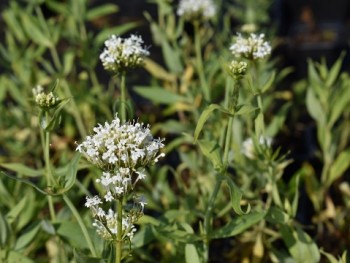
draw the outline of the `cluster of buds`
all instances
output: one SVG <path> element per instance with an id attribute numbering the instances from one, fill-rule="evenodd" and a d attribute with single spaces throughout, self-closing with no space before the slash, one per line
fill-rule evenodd
<path id="1" fill-rule="evenodd" d="M 202 20 L 208 20 L 214 17 L 216 13 L 216 8 L 212 0 L 181 0 L 178 7 L 177 11 L 177 15 L 182 16 L 186 19 L 189 20 L 193 20 L 197 19 Z"/>
<path id="2" fill-rule="evenodd" d="M 93 129 L 94 134 L 77 146 L 76 150 L 82 153 L 86 158 L 90 162 L 98 167 L 102 170 L 102 176 L 95 181 L 104 188 L 103 200 L 99 196 L 87 197 L 85 205 L 90 208 L 95 218 L 94 225 L 101 236 L 107 240 L 113 240 L 116 235 L 117 217 L 111 208 L 107 211 L 103 209 L 106 203 L 110 203 L 127 195 L 134 187 L 136 183 L 146 177 L 144 170 L 147 167 L 157 162 L 159 158 L 164 156 L 164 153 L 159 153 L 160 149 L 164 147 L 163 139 L 156 139 L 152 136 L 149 126 L 145 126 L 141 123 L 133 122 L 122 123 L 116 114 L 115 119 L 110 123 L 106 122 L 104 125 L 99 125 Z M 143 210 L 146 203 L 142 197 L 134 199 L 134 208 L 130 210 L 126 216 L 123 216 L 123 237 L 132 238 L 135 228 L 132 224 L 143 214 Z"/>
<path id="3" fill-rule="evenodd" d="M 252 32 L 248 38 L 245 38 L 239 33 L 238 32 L 235 42 L 230 48 L 234 56 L 241 58 L 241 57 L 250 60 L 255 60 L 262 59 L 266 57 L 271 54 L 271 48 L 270 44 L 266 41 L 264 39 L 265 35 L 263 34 L 257 35 L 253 33 Z"/>
<path id="4" fill-rule="evenodd" d="M 227 70 L 228 72 L 231 77 L 237 80 L 242 78 L 246 73 L 248 65 L 246 62 L 242 61 L 240 61 L 232 60 L 230 64 L 227 66 Z"/>
<path id="5" fill-rule="evenodd" d="M 143 41 L 140 36 L 132 35 L 128 38 L 124 39 L 113 35 L 105 41 L 105 47 L 104 51 L 100 55 L 100 59 L 105 69 L 112 72 L 117 74 L 128 69 L 130 69 L 141 66 L 144 62 L 144 58 L 149 55 L 149 51 L 146 48 L 142 47 Z"/>
<path id="6" fill-rule="evenodd" d="M 60 101 L 58 97 L 54 96 L 53 92 L 45 93 L 43 87 L 39 85 L 36 86 L 36 87 L 32 89 L 32 91 L 34 98 L 35 102 L 38 106 L 44 110 L 48 110 L 51 108 L 55 107 Z"/>

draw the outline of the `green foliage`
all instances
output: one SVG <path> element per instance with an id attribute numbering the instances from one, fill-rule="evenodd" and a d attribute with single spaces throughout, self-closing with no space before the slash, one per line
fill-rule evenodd
<path id="1" fill-rule="evenodd" d="M 99 55 L 105 41 L 111 34 L 124 35 L 150 28 L 151 36 L 145 42 L 151 54 L 139 71 L 131 72 L 127 79 L 128 97 L 128 115 L 151 125 L 152 133 L 164 138 L 166 158 L 145 172 L 148 176 L 134 188 L 147 197 L 144 214 L 139 220 L 134 238 L 123 244 L 123 262 L 315 262 L 349 262 L 348 247 L 348 232 L 350 217 L 350 193 L 348 181 L 350 162 L 350 111 L 349 74 L 342 71 L 345 52 L 330 66 L 324 59 L 319 62 L 308 60 L 308 75 L 292 89 L 284 90 L 280 84 L 294 69 L 277 67 L 277 62 L 270 59 L 254 61 L 246 60 L 248 67 L 245 77 L 232 79 L 223 66 L 234 58 L 230 52 L 232 28 L 266 34 L 275 46 L 273 29 L 268 28 L 270 0 L 214 1 L 222 14 L 209 21 L 186 21 L 176 14 L 177 1 L 148 1 L 145 5 L 157 9 L 157 15 L 144 11 L 144 17 L 128 18 L 116 4 L 84 0 L 57 1 L 11 1 L 1 10 L 3 39 L 0 45 L 0 167 L 0 262 L 114 262 L 113 244 L 101 240 L 92 226 L 93 219 L 84 205 L 85 197 L 95 195 L 96 181 L 101 172 L 83 161 L 76 148 L 96 124 L 111 120 L 124 101 L 120 100 L 121 76 L 106 77 L 100 70 Z M 316 129 L 310 140 L 310 158 L 294 162 L 292 169 L 286 169 L 293 161 L 295 141 L 293 135 L 300 133 L 308 125 L 299 121 L 309 114 Z M 38 85 L 51 88 L 60 101 L 51 108 L 38 108 L 31 89 Z M 309 222 L 298 222 L 305 212 L 301 210 L 306 194 L 315 209 Z M 337 248 L 327 242 L 336 238 Z"/>

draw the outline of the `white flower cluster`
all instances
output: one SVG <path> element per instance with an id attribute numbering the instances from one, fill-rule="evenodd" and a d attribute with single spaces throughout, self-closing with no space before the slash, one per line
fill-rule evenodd
<path id="1" fill-rule="evenodd" d="M 93 225 L 97 230 L 97 233 L 101 236 L 106 240 L 110 241 L 114 240 L 117 234 L 117 215 L 111 208 L 107 212 L 102 208 L 99 205 L 103 203 L 101 199 L 97 196 L 92 197 L 87 197 L 86 200 L 85 206 L 91 209 L 92 213 L 95 218 Z M 135 213 L 129 213 L 122 218 L 122 238 L 127 238 L 131 239 L 136 231 L 136 229 L 133 223 L 137 221 L 140 216 L 143 213 L 139 211 Z"/>
<path id="2" fill-rule="evenodd" d="M 245 156 L 250 159 L 255 159 L 256 157 L 256 153 L 254 143 L 252 138 L 247 138 L 243 143 L 242 151 Z M 259 144 L 261 145 L 265 145 L 269 147 L 271 146 L 272 142 L 272 138 L 267 137 L 265 138 L 262 136 L 260 136 L 259 140 Z"/>
<path id="3" fill-rule="evenodd" d="M 179 7 L 178 5 L 177 13 L 179 16 L 183 16 L 187 19 L 196 19 L 198 18 L 207 20 L 215 16 L 216 12 L 216 8 L 212 0 L 180 0 Z"/>
<path id="4" fill-rule="evenodd" d="M 253 33 L 252 32 L 248 38 L 241 37 L 243 36 L 239 32 L 237 35 L 236 42 L 229 48 L 236 57 L 241 57 L 252 60 L 262 59 L 271 54 L 271 48 L 270 44 L 266 41 L 264 41 L 264 39 L 265 35 L 263 34 L 257 35 Z"/>
<path id="5" fill-rule="evenodd" d="M 32 89 L 32 92 L 35 99 L 35 103 L 41 108 L 45 109 L 49 109 L 55 106 L 56 106 L 59 101 L 59 98 L 55 97 L 53 93 L 52 92 L 48 93 L 45 93 L 43 87 L 39 85 Z"/>
<path id="6" fill-rule="evenodd" d="M 124 197 L 135 185 L 140 180 L 145 178 L 144 168 L 158 161 L 158 158 L 163 157 L 165 153 L 159 153 L 159 150 L 164 147 L 161 139 L 154 139 L 150 131 L 149 126 L 134 122 L 129 122 L 122 124 L 117 115 L 111 123 L 106 122 L 104 125 L 99 125 L 93 129 L 95 134 L 86 138 L 87 139 L 77 146 L 77 151 L 81 152 L 90 162 L 98 166 L 102 171 L 102 176 L 95 181 L 100 184 L 104 190 L 104 194 L 102 198 L 98 196 L 88 197 L 87 196 L 85 206 L 90 208 L 95 219 L 93 226 L 97 229 L 97 233 L 107 240 L 115 240 L 117 232 L 117 216 L 111 208 L 106 212 L 103 208 L 107 204 Z M 143 213 L 144 207 L 146 203 L 143 197 L 134 198 L 134 207 L 125 215 L 123 215 L 122 224 L 123 239 L 127 238 L 131 239 L 136 229 L 133 224 Z"/>
<path id="7" fill-rule="evenodd" d="M 88 136 L 85 141 L 78 145 L 76 150 L 84 154 L 87 159 L 92 163 L 96 165 L 104 171 L 113 172 L 117 176 L 122 175 L 123 177 L 127 173 L 138 173 L 141 177 L 145 176 L 137 169 L 146 167 L 157 162 L 159 158 L 164 156 L 164 153 L 159 154 L 159 150 L 164 147 L 163 139 L 154 139 L 150 131 L 149 126 L 145 126 L 141 123 L 132 123 L 126 122 L 123 125 L 117 115 L 111 123 L 100 124 L 92 130 L 96 133 L 92 136 Z"/>
<path id="8" fill-rule="evenodd" d="M 100 59 L 105 69 L 113 72 L 118 73 L 125 70 L 130 68 L 134 68 L 143 65 L 144 57 L 149 55 L 149 51 L 143 47 L 142 48 L 143 41 L 140 36 L 132 35 L 128 38 L 124 39 L 123 38 L 112 35 L 109 39 L 105 41 L 105 47 L 104 51 L 100 55 Z"/>

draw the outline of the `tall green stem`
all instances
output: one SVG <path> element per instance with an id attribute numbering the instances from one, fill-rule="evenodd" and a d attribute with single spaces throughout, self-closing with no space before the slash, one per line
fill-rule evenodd
<path id="1" fill-rule="evenodd" d="M 210 101 L 210 90 L 207 82 L 205 76 L 202 58 L 201 42 L 200 35 L 200 25 L 199 21 L 194 21 L 195 45 L 196 60 L 197 66 L 197 72 L 199 76 L 200 80 L 200 83 L 205 100 Z"/>
<path id="2" fill-rule="evenodd" d="M 76 209 L 74 205 L 71 201 L 67 195 L 63 194 L 63 198 L 65 202 L 70 209 L 72 213 L 76 219 L 82 231 L 86 241 L 89 247 L 92 256 L 96 257 L 97 255 L 91 239 L 86 227 L 79 213 Z"/>
<path id="3" fill-rule="evenodd" d="M 64 92 L 66 97 L 71 98 L 71 100 L 72 114 L 77 125 L 79 132 L 79 133 L 84 139 L 87 135 L 84 123 L 78 107 L 76 103 L 68 85 L 69 84 L 65 82 L 67 81 L 63 81 L 63 85 Z"/>
<path id="4" fill-rule="evenodd" d="M 123 201 L 123 197 L 119 197 L 121 198 L 117 198 L 117 205 L 116 203 L 117 209 L 117 237 L 115 247 L 115 263 L 119 263 L 121 262 L 122 254 L 122 244 L 123 240 L 122 231 L 122 215 L 123 211 L 122 207 Z"/>
<path id="5" fill-rule="evenodd" d="M 125 79 L 126 73 L 123 71 L 121 75 L 121 97 L 120 106 L 119 110 L 122 123 L 124 123 L 126 120 L 126 90 Z"/>
<path id="6" fill-rule="evenodd" d="M 205 253 L 204 257 L 205 257 L 204 261 L 208 263 L 209 257 L 209 244 L 210 240 L 209 235 L 211 231 L 212 225 L 212 212 L 215 202 L 217 196 L 221 186 L 224 177 L 216 177 L 216 181 L 215 184 L 214 189 L 210 198 L 206 212 L 204 221 L 204 225 L 207 237 L 205 245 Z M 226 132 L 225 140 L 224 144 L 223 167 L 223 172 L 225 176 L 227 175 L 228 159 L 229 151 L 231 143 L 232 131 L 233 120 L 233 116 L 229 116 Z M 238 100 L 238 83 L 235 83 L 232 89 L 233 90 L 229 90 L 229 86 L 227 86 L 227 90 L 226 95 L 230 97 L 226 105 L 231 113 L 233 114 Z"/>
<path id="7" fill-rule="evenodd" d="M 48 131 L 44 131 L 45 136 L 44 143 L 45 141 L 44 150 L 44 159 L 45 163 L 46 173 L 47 186 L 51 187 L 53 183 L 53 179 L 51 170 L 50 161 L 50 132 Z M 53 221 L 56 221 L 56 216 L 54 208 L 53 198 L 51 195 L 47 195 L 48 201 L 50 216 Z M 46 123 L 50 122 L 49 121 L 49 116 L 48 112 L 45 112 Z"/>

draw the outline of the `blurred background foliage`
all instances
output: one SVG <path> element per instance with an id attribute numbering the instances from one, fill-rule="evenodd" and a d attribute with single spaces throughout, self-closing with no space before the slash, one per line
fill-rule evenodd
<path id="1" fill-rule="evenodd" d="M 84 162 L 74 163 L 76 142 L 85 138 L 96 124 L 112 119 L 118 107 L 120 79 L 103 71 L 99 58 L 105 40 L 112 34 L 124 36 L 135 32 L 142 36 L 151 53 L 143 68 L 133 71 L 127 78 L 128 91 L 132 101 L 127 116 L 151 124 L 153 134 L 166 138 L 166 158 L 150 170 L 147 179 L 137 190 L 146 194 L 148 204 L 131 245 L 132 251 L 126 262 L 202 262 L 201 253 L 209 246 L 209 262 L 350 262 L 345 250 L 350 247 L 350 194 L 349 177 L 350 155 L 350 97 L 347 53 L 339 51 L 348 49 L 347 28 L 342 24 L 350 18 L 344 10 L 343 17 L 322 17 L 322 2 L 316 10 L 313 1 L 303 3 L 288 1 L 257 0 L 215 1 L 219 15 L 212 21 L 204 23 L 198 28 L 176 15 L 177 0 L 130 1 L 48 0 L 24 1 L 9 1 L 1 2 L 0 85 L 0 165 L 3 172 L 0 178 L 0 262 L 102 262 L 87 257 L 89 248 L 73 215 L 60 194 L 53 196 L 57 220 L 50 220 L 47 201 L 39 190 L 45 190 L 43 144 L 40 133 L 40 119 L 33 100 L 32 88 L 40 84 L 48 88 L 58 81 L 55 91 L 60 98 L 70 98 L 60 113 L 60 124 L 51 135 L 50 156 L 56 178 L 63 178 L 62 190 L 72 201 L 86 223 L 97 254 L 102 258 L 110 247 L 98 238 L 91 227 L 90 215 L 83 205 L 86 195 L 91 194 L 98 171 Z M 225 108 L 229 102 L 228 90 L 234 83 L 227 75 L 224 64 L 233 59 L 229 49 L 233 36 L 242 31 L 264 33 L 274 49 L 272 58 L 250 69 L 249 75 L 241 81 L 238 102 L 242 107 L 234 117 L 229 155 L 228 179 L 224 179 L 212 210 L 212 232 L 206 233 L 204 225 L 211 194 L 218 179 L 218 171 L 223 153 L 212 149 L 214 143 L 222 147 L 230 116 L 223 111 L 209 107 L 212 103 Z M 272 146 L 253 140 L 254 158 L 247 157 L 242 150 L 244 142 L 254 134 L 255 118 L 260 113 L 264 116 L 266 136 L 273 139 Z M 262 88 L 263 105 L 259 112 L 255 106 L 255 88 Z M 198 50 L 202 58 L 205 80 L 201 79 L 198 60 Z M 209 97 L 202 93 L 203 82 L 210 88 Z M 335 1 L 339 8 L 349 8 L 345 1 Z M 204 123 L 200 121 L 203 112 L 209 114 Z M 248 205 L 252 210 L 245 214 Z"/>

